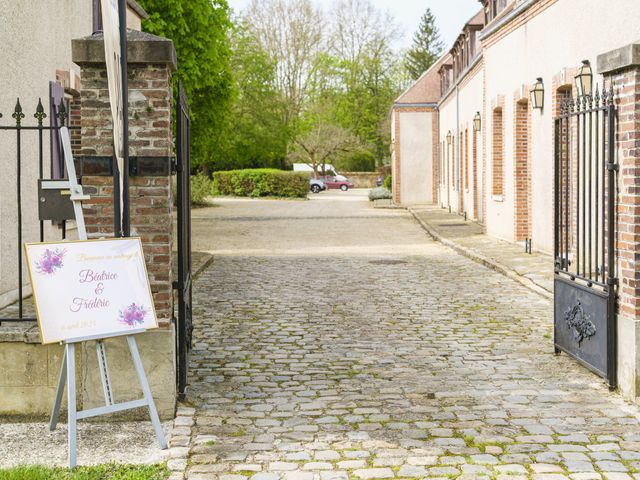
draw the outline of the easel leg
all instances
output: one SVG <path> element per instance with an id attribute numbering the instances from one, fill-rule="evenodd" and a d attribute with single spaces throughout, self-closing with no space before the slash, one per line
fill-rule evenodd
<path id="1" fill-rule="evenodd" d="M 161 449 L 166 449 L 167 447 L 166 441 L 151 392 L 142 363 L 134 336 L 127 336 L 127 340 L 138 377 L 145 398 L 147 402 L 152 423 L 155 430 L 156 436 Z"/>
<path id="2" fill-rule="evenodd" d="M 60 409 L 65 385 L 67 376 L 67 367 L 66 363 L 67 359 L 67 350 L 65 345 L 63 353 L 62 361 L 61 366 L 55 400 L 51 415 L 49 428 L 52 432 L 56 428 Z"/>
<path id="3" fill-rule="evenodd" d="M 77 435 L 76 426 L 77 422 L 76 411 L 76 388 L 75 365 L 75 344 L 70 343 L 66 345 L 67 361 L 67 378 L 68 384 L 67 388 L 68 400 L 68 458 L 69 468 L 74 468 L 77 462 L 76 457 L 76 447 Z"/>

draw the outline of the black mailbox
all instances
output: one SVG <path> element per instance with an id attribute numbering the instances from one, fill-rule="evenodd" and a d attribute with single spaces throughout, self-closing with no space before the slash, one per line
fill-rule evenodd
<path id="1" fill-rule="evenodd" d="M 73 203 L 71 200 L 71 192 L 68 181 L 64 180 L 51 180 L 39 179 L 38 184 L 38 192 L 39 220 L 48 220 L 58 222 L 75 219 Z"/>

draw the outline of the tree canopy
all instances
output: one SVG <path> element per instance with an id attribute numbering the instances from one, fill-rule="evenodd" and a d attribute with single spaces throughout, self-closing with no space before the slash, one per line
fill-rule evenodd
<path id="1" fill-rule="evenodd" d="M 227 126 L 233 93 L 233 79 L 230 66 L 231 55 L 230 36 L 232 25 L 229 17 L 230 11 L 226 0 L 139 0 L 140 5 L 149 13 L 149 18 L 142 23 L 145 31 L 171 39 L 176 49 L 178 60 L 178 70 L 177 75 L 181 79 L 189 100 L 191 116 L 192 162 L 201 165 L 217 161 L 220 147 L 226 140 Z"/>
<path id="2" fill-rule="evenodd" d="M 405 61 L 406 68 L 412 78 L 416 80 L 438 60 L 444 48 L 443 42 L 441 41 L 438 28 L 435 24 L 435 18 L 429 7 L 427 8 L 421 19 L 418 29 L 414 34 L 412 46 L 407 53 Z"/>
<path id="3" fill-rule="evenodd" d="M 233 18 L 226 0 L 139 0 L 150 16 L 142 25 L 146 31 L 172 39 L 178 55 L 178 75 L 187 91 L 192 117 L 192 160 L 195 167 L 205 172 L 242 168 L 276 167 L 285 168 L 313 142 L 325 141 L 325 145 L 312 147 L 317 151 L 328 150 L 331 161 L 346 166 L 370 169 L 389 162 L 390 149 L 389 107 L 406 85 L 410 59 L 416 70 L 424 70 L 416 62 L 430 52 L 434 62 L 442 48 L 432 14 L 428 10 L 414 41 L 414 48 L 406 57 L 396 49 L 400 31 L 391 15 L 375 7 L 371 0 L 335 0 L 328 9 L 327 3 L 316 0 L 251 0 L 244 12 Z"/>

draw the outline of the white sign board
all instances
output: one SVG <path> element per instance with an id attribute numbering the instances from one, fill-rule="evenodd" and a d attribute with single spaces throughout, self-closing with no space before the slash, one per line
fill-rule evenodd
<path id="1" fill-rule="evenodd" d="M 134 330 L 157 328 L 157 320 L 147 274 L 140 238 L 117 239 L 25 244 L 26 255 L 33 291 L 35 306 L 43 344 L 65 341 L 72 341 L 88 337 L 106 337 L 126 334 Z"/>

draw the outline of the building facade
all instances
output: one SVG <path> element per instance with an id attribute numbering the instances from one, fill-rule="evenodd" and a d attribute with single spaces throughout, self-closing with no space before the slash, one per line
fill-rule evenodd
<path id="1" fill-rule="evenodd" d="M 636 26 L 640 20 L 640 4 L 635 0 L 618 0 L 611 2 L 591 0 L 481 0 L 478 13 L 466 23 L 453 46 L 425 76 L 438 77 L 428 85 L 433 91 L 425 92 L 419 81 L 397 100 L 393 110 L 394 118 L 401 118 L 400 125 L 395 124 L 391 132 L 400 142 L 401 148 L 394 144 L 396 155 L 394 162 L 394 201 L 399 204 L 433 203 L 481 224 L 488 235 L 511 242 L 530 241 L 534 251 L 554 254 L 554 191 L 555 119 L 560 115 L 560 104 L 577 95 L 575 77 L 586 60 L 593 70 L 593 82 L 600 88 L 612 85 L 611 74 L 599 66 L 597 58 L 637 42 Z M 627 315 L 620 299 L 617 307 L 618 377 L 621 390 L 629 397 L 640 397 L 640 318 L 635 313 Z M 431 118 L 420 125 L 412 124 L 406 133 L 402 120 L 403 98 L 419 96 L 433 102 Z M 421 141 L 437 148 L 404 151 L 402 144 L 413 145 L 406 137 L 415 133 L 434 136 L 431 142 Z M 617 263 L 622 284 L 630 271 L 622 251 L 617 250 Z M 535 85 L 543 90 L 542 103 L 534 105 L 531 92 Z M 630 279 L 620 293 L 633 287 L 635 280 Z M 624 98 L 626 88 L 616 92 L 617 99 Z M 418 180 L 425 174 L 432 175 L 429 181 Z M 617 133 L 618 150 L 622 151 L 622 141 Z M 625 225 L 620 225 L 620 231 L 634 231 Z M 618 188 L 622 191 L 626 185 L 621 181 Z"/>
<path id="2" fill-rule="evenodd" d="M 583 60 L 588 60 L 595 67 L 597 55 L 634 41 L 636 34 L 633 27 L 640 19 L 640 4 L 632 0 L 620 0 L 604 6 L 598 1 L 562 0 L 481 0 L 482 8 L 464 27 L 452 48 L 394 103 L 392 114 L 394 201 L 399 204 L 435 203 L 482 223 L 489 235 L 509 241 L 531 239 L 534 249 L 548 253 L 553 251 L 552 201 L 553 197 L 553 124 L 562 100 L 574 92 L 574 77 Z M 529 92 L 538 78 L 543 78 L 544 104 L 543 109 L 532 109 Z M 480 121 L 480 131 L 473 130 L 476 114 Z"/>

